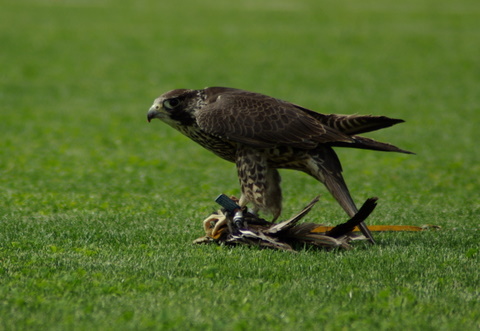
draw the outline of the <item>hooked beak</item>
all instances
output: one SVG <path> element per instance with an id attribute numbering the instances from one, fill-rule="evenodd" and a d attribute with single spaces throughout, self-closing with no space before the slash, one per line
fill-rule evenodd
<path id="1" fill-rule="evenodd" d="M 156 117 L 159 113 L 159 106 L 155 104 L 149 109 L 149 110 L 147 114 L 147 118 L 148 122 L 149 122 Z"/>

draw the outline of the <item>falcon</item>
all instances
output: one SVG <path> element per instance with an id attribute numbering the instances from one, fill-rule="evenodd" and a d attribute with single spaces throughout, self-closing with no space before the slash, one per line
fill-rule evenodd
<path id="1" fill-rule="evenodd" d="M 414 154 L 390 144 L 380 142 L 358 135 L 367 132 L 389 127 L 405 121 L 383 116 L 322 114 L 289 102 L 258 93 L 233 88 L 219 87 L 211 87 L 197 90 L 187 89 L 177 89 L 165 93 L 156 99 L 147 114 L 148 122 L 156 117 L 223 159 L 236 164 L 241 189 L 240 206 L 250 205 L 256 214 L 260 211 L 272 213 L 274 221 L 280 216 L 282 208 L 282 194 L 280 184 L 281 180 L 278 169 L 290 169 L 304 172 L 322 182 L 350 217 L 354 216 L 358 211 L 343 178 L 341 165 L 333 147 L 345 147 Z M 363 221 L 359 226 L 365 236 L 374 244 L 374 239 Z"/>

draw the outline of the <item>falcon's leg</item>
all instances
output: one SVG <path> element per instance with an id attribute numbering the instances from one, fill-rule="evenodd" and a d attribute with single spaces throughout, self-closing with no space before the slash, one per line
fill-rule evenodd
<path id="1" fill-rule="evenodd" d="M 238 149 L 236 157 L 236 162 L 239 180 L 241 186 L 242 194 L 239 203 L 242 207 L 249 203 L 253 204 L 253 209 L 256 214 L 260 210 L 268 211 L 273 214 L 273 222 L 279 217 L 282 207 L 282 195 L 280 185 L 281 178 L 277 170 L 268 166 L 267 158 L 262 151 L 242 146 Z"/>
<path id="2" fill-rule="evenodd" d="M 342 168 L 339 160 L 333 149 L 329 147 L 324 147 L 320 149 L 318 148 L 310 153 L 311 158 L 307 162 L 308 173 L 324 184 L 332 195 L 346 212 L 352 218 L 358 211 L 342 175 Z M 363 221 L 358 225 L 361 231 L 373 244 L 375 242 L 371 233 Z"/>

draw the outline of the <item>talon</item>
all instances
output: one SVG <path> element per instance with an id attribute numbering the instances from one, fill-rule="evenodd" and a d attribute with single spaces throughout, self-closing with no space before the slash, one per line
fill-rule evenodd
<path id="1" fill-rule="evenodd" d="M 220 235 L 220 230 L 227 222 L 227 217 L 224 215 L 223 215 L 219 217 L 211 233 L 211 237 L 215 239 Z"/>
<path id="2" fill-rule="evenodd" d="M 220 232 L 221 228 L 227 223 L 227 219 L 225 215 L 221 214 L 217 215 L 218 214 L 213 214 L 204 220 L 203 223 L 204 230 L 208 237 L 210 237 L 214 239 L 217 239 L 221 233 Z"/>

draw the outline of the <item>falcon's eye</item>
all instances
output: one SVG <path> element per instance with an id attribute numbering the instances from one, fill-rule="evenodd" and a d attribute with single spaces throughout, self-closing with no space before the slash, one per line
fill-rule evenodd
<path id="1" fill-rule="evenodd" d="M 163 105 L 165 109 L 171 110 L 178 106 L 180 104 L 180 100 L 176 98 L 171 98 L 173 99 L 168 99 L 163 102 Z"/>

